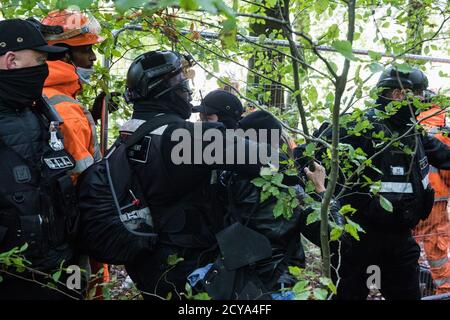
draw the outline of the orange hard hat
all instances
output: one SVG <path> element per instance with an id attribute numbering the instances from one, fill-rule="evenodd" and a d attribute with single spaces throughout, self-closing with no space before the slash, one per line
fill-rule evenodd
<path id="1" fill-rule="evenodd" d="M 66 44 L 70 46 L 79 46 L 96 44 L 105 40 L 99 35 L 101 28 L 99 23 L 93 16 L 77 11 L 57 10 L 49 13 L 41 22 L 42 24 L 50 26 L 61 26 L 63 29 L 63 33 L 57 34 L 46 34 L 45 37 L 48 43 L 52 45 L 57 44 Z"/>

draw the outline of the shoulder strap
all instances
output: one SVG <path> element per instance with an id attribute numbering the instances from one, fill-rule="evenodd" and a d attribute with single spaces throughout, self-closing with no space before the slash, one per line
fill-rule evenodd
<path id="1" fill-rule="evenodd" d="M 180 117 L 170 114 L 163 114 L 152 118 L 149 122 L 148 120 L 144 123 L 125 141 L 125 145 L 127 148 L 135 144 L 141 140 L 145 135 L 162 126 L 171 123 L 175 122 L 180 121 Z"/>

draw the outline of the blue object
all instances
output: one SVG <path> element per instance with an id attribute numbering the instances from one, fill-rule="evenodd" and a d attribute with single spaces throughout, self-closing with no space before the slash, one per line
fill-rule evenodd
<path id="1" fill-rule="evenodd" d="M 295 299 L 295 295 L 293 291 L 283 291 L 285 292 L 277 293 L 272 293 L 271 296 L 273 300 L 293 300 Z"/>
<path id="2" fill-rule="evenodd" d="M 191 287 L 195 287 L 196 284 L 205 277 L 206 273 L 210 270 L 213 264 L 214 263 L 210 263 L 203 267 L 197 269 L 192 272 L 192 273 L 188 275 L 187 279 Z"/>

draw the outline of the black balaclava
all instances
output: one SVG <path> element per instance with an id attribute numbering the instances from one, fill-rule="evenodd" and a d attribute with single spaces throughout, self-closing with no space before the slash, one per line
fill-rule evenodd
<path id="1" fill-rule="evenodd" d="M 404 126 L 412 122 L 409 120 L 415 116 L 411 112 L 410 105 L 414 114 L 415 114 L 416 110 L 412 102 L 408 105 L 403 105 L 399 108 L 395 114 L 385 120 L 389 122 L 396 126 Z M 395 100 L 390 99 L 386 97 L 382 92 L 378 97 L 376 101 L 377 107 L 375 107 L 381 111 L 386 112 L 386 106 Z"/>
<path id="2" fill-rule="evenodd" d="M 235 118 L 225 115 L 218 114 L 218 122 L 220 122 L 228 129 L 236 129 L 238 126 L 238 120 L 235 119 Z"/>
<path id="3" fill-rule="evenodd" d="M 183 94 L 178 90 L 186 90 L 186 82 L 182 81 L 175 86 L 166 80 L 166 83 L 164 83 L 163 88 L 173 88 L 157 98 L 148 98 L 139 100 L 134 103 L 134 113 L 133 117 L 140 118 L 143 113 L 173 113 L 177 114 L 184 119 L 188 119 L 191 115 L 191 111 L 193 106 L 190 102 L 192 99 L 190 94 L 185 97 L 180 96 Z"/>
<path id="4" fill-rule="evenodd" d="M 171 91 L 167 94 L 169 102 L 172 102 L 173 110 L 178 114 L 184 119 L 186 119 L 190 118 L 192 110 L 193 105 L 189 102 L 192 100 L 191 98 L 187 100 L 183 98 L 177 93 L 177 89 Z"/>
<path id="5" fill-rule="evenodd" d="M 47 64 L 37 66 L 24 68 L 4 70 L 0 70 L 0 98 L 8 107 L 16 109 L 22 109 L 32 106 L 34 101 L 38 100 L 41 96 L 45 80 L 49 73 Z"/>

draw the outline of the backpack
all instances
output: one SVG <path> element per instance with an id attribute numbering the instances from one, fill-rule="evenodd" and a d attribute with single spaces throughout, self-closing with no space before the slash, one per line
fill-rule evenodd
<path id="1" fill-rule="evenodd" d="M 80 213 L 80 233 L 79 242 L 83 251 L 98 261 L 113 264 L 123 264 L 131 262 L 140 254 L 152 250 L 158 238 L 153 226 L 152 216 L 139 180 L 128 157 L 128 152 L 131 147 L 141 140 L 150 132 L 178 118 L 174 116 L 162 114 L 151 121 L 142 123 L 133 134 L 120 136 L 101 161 L 91 166 L 80 176 L 77 184 Z"/>

